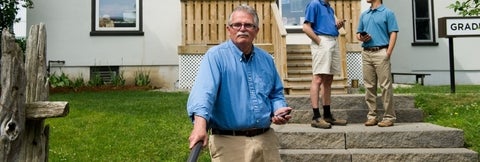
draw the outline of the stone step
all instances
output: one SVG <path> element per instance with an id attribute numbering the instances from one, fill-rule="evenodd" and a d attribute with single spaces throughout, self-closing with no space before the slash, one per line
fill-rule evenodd
<path id="1" fill-rule="evenodd" d="M 327 162 L 354 162 L 377 161 L 422 162 L 428 161 L 431 162 L 443 161 L 462 162 L 478 162 L 478 153 L 465 148 L 416 148 L 412 149 L 408 148 L 393 148 L 391 149 L 281 149 L 280 152 L 282 161 L 287 162 L 314 162 L 318 161 Z"/>
<path id="2" fill-rule="evenodd" d="M 279 139 L 280 150 L 282 161 L 288 162 L 333 161 L 347 161 L 352 162 L 375 161 L 412 161 L 416 162 L 431 161 L 453 161 L 478 162 L 479 158 L 478 153 L 468 149 L 464 148 L 464 135 L 463 130 L 459 129 L 440 126 L 428 123 L 423 123 L 423 111 L 419 109 L 415 108 L 414 95 L 395 94 L 393 101 L 397 116 L 397 121 L 393 127 L 381 127 L 375 126 L 367 127 L 363 125 L 368 109 L 364 100 L 364 94 L 348 94 L 346 95 L 333 95 L 331 99 L 332 112 L 336 118 L 340 118 L 347 119 L 350 123 L 345 126 L 334 126 L 330 129 L 325 129 L 313 128 L 310 125 L 312 115 L 310 99 L 308 95 L 287 95 L 286 98 L 290 107 L 294 108 L 291 114 L 292 118 L 287 125 L 271 125 Z M 383 108 L 380 94 L 377 99 L 378 114 L 383 114 Z"/>
<path id="3" fill-rule="evenodd" d="M 331 95 L 331 104 L 332 110 L 337 109 L 359 109 L 368 110 L 365 101 L 365 94 L 345 94 L 343 95 Z M 298 109 L 311 110 L 311 101 L 309 95 L 287 95 L 286 98 L 288 105 L 293 108 Z M 395 109 L 410 108 L 415 108 L 414 101 L 414 96 L 406 94 L 394 94 L 393 103 Z M 379 110 L 383 110 L 383 106 L 381 98 L 381 94 L 379 94 L 377 98 L 377 107 Z M 321 97 L 319 100 L 319 105 L 321 105 Z"/>
<path id="4" fill-rule="evenodd" d="M 370 148 L 377 149 L 382 148 L 386 149 L 403 148 L 462 148 L 464 145 L 464 135 L 463 130 L 459 129 L 440 126 L 428 123 L 395 123 L 394 127 L 381 127 L 375 126 L 367 127 L 362 124 L 347 124 L 347 126 L 334 126 L 330 129 L 324 129 L 314 128 L 307 124 L 299 124 L 271 125 L 279 139 L 281 149 L 365 149 Z"/>
<path id="5" fill-rule="evenodd" d="M 362 123 L 366 121 L 366 117 L 368 112 L 368 109 L 364 100 L 364 94 L 337 94 L 331 96 L 331 111 L 335 118 L 342 119 L 346 119 L 350 123 Z M 396 94 L 394 97 L 393 102 L 395 110 L 397 117 L 397 122 L 422 122 L 424 118 L 422 109 L 415 108 L 414 101 L 414 96 L 410 95 L 400 94 Z M 288 105 L 294 109 L 291 114 L 293 116 L 289 123 L 301 123 L 306 124 L 310 123 L 311 119 L 313 115 L 311 104 L 309 96 L 303 95 L 304 96 L 298 95 L 288 95 L 286 98 Z M 382 119 L 381 113 L 382 115 L 384 111 L 381 96 L 377 96 L 377 112 L 379 115 L 378 121 Z M 319 101 L 321 106 L 321 98 Z"/>
<path id="6" fill-rule="evenodd" d="M 293 86 L 284 86 L 285 91 L 286 90 L 285 94 L 287 95 L 296 96 L 301 96 L 308 95 L 310 92 L 310 86 L 305 86 L 299 85 L 301 86 L 295 85 L 291 85 Z M 331 91 L 332 95 L 348 94 L 348 88 L 344 85 L 332 85 L 331 87 Z"/>
<path id="7" fill-rule="evenodd" d="M 344 119 L 348 121 L 348 123 L 363 123 L 367 120 L 367 116 L 368 110 L 364 109 L 365 110 L 357 109 L 332 109 L 331 111 L 334 117 L 338 119 Z M 419 109 L 415 108 L 402 108 L 395 110 L 397 119 L 396 122 L 423 122 L 424 117 L 423 115 L 423 111 Z M 313 110 L 293 110 L 291 113 L 292 117 L 288 123 L 298 123 L 309 124 L 312 119 L 313 115 Z M 378 121 L 380 121 L 383 119 L 381 115 L 384 113 L 384 110 L 378 110 L 377 113 L 379 114 Z M 323 114 L 322 110 L 319 111 Z"/>

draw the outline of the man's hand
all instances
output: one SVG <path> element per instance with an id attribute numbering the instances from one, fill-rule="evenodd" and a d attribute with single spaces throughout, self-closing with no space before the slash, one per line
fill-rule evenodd
<path id="1" fill-rule="evenodd" d="M 203 147 L 205 147 L 207 145 L 208 141 L 207 128 L 207 124 L 206 120 L 202 117 L 198 116 L 194 116 L 194 126 L 190 136 L 189 137 L 190 144 L 189 145 L 189 149 L 192 149 L 195 144 L 199 141 L 203 141 Z"/>
<path id="2" fill-rule="evenodd" d="M 367 42 L 371 40 L 371 36 L 369 34 L 363 35 L 362 35 L 359 33 L 358 32 L 356 36 L 358 40 L 363 42 Z"/>
<path id="3" fill-rule="evenodd" d="M 336 25 L 337 29 L 339 29 L 343 27 L 344 27 L 344 25 L 346 21 L 347 20 L 336 20 Z"/>
<path id="4" fill-rule="evenodd" d="M 278 124 L 278 125 L 282 124 L 286 124 L 291 117 L 290 113 L 292 110 L 292 108 L 288 107 L 284 107 L 279 109 L 275 112 L 274 111 L 274 115 L 271 119 L 274 124 Z"/>

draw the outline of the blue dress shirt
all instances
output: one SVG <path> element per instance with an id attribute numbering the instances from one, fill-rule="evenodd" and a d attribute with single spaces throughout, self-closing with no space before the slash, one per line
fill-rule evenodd
<path id="1" fill-rule="evenodd" d="M 271 121 L 270 120 L 276 110 L 287 106 L 283 92 L 283 86 L 275 66 L 272 56 L 265 51 L 255 46 L 248 61 L 243 55 L 241 51 L 235 46 L 231 40 L 225 42 L 208 50 L 201 62 L 199 70 L 188 100 L 187 107 L 188 115 L 193 119 L 194 115 L 200 116 L 206 119 L 210 128 L 229 130 L 241 130 L 255 128 L 266 128 L 270 127 Z"/>
<path id="2" fill-rule="evenodd" d="M 336 22 L 334 14 L 334 11 L 328 3 L 324 2 L 324 0 L 313 0 L 306 6 L 305 15 L 305 21 L 310 22 L 313 30 L 316 35 L 338 36 L 339 34 L 338 30 L 336 26 Z"/>
<path id="3" fill-rule="evenodd" d="M 371 40 L 367 42 L 363 42 L 362 47 L 372 47 L 388 45 L 390 40 L 390 32 L 398 32 L 399 30 L 395 15 L 391 10 L 382 5 L 375 9 L 370 9 L 362 13 L 360 17 L 360 22 L 358 27 L 357 32 L 361 32 L 365 31 L 371 36 Z"/>

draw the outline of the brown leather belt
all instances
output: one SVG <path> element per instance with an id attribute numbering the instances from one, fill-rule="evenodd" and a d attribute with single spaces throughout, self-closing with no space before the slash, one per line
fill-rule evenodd
<path id="1" fill-rule="evenodd" d="M 386 46 L 382 46 L 370 47 L 366 47 L 362 49 L 365 51 L 373 52 L 378 51 L 385 48 L 388 48 L 388 45 L 384 45 Z"/>
<path id="2" fill-rule="evenodd" d="M 212 134 L 221 135 L 239 136 L 244 136 L 251 137 L 259 135 L 264 133 L 271 129 L 269 128 L 260 128 L 256 129 L 242 130 L 224 130 L 216 129 L 212 128 L 211 131 Z"/>

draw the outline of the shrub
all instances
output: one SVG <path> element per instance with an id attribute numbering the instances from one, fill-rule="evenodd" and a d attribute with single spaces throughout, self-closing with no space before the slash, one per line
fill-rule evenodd
<path id="1" fill-rule="evenodd" d="M 76 88 L 85 86 L 85 82 L 83 78 L 83 75 L 80 75 L 80 77 L 74 79 L 72 85 L 73 88 Z"/>
<path id="2" fill-rule="evenodd" d="M 150 80 L 149 75 L 147 72 L 143 71 L 139 71 L 135 72 L 135 85 L 138 86 L 146 86 L 150 84 Z"/>
<path id="3" fill-rule="evenodd" d="M 49 76 L 49 79 L 50 87 L 54 88 L 57 87 L 70 87 L 72 82 L 68 77 L 68 75 L 63 72 L 62 72 L 60 76 L 56 75 L 55 71 L 54 74 Z"/>
<path id="4" fill-rule="evenodd" d="M 93 76 L 89 77 L 92 78 L 88 81 L 88 85 L 91 86 L 100 86 L 105 84 L 99 72 L 95 72 L 94 71 Z"/>
<path id="5" fill-rule="evenodd" d="M 111 74 L 111 81 L 112 85 L 117 86 L 124 86 L 125 84 L 125 80 L 123 74 L 125 73 L 122 71 L 123 72 L 119 72 L 121 73 L 117 75 L 117 73 L 113 72 Z"/>

